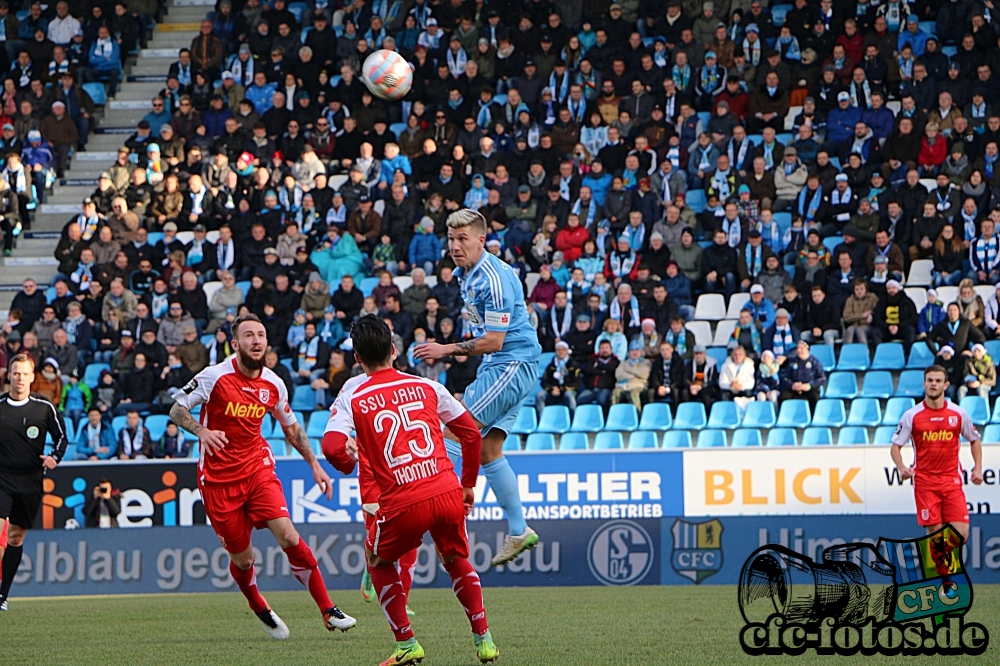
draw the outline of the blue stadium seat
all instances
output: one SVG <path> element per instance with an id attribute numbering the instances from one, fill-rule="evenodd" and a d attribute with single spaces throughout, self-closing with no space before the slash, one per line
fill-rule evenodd
<path id="1" fill-rule="evenodd" d="M 1000 358 L 1000 339 L 985 341 L 985 346 L 988 354 L 993 358 L 996 359 Z"/>
<path id="2" fill-rule="evenodd" d="M 833 445 L 834 441 L 831 429 L 826 427 L 809 427 L 804 430 L 802 440 L 802 446 L 820 446 Z"/>
<path id="3" fill-rule="evenodd" d="M 202 345 L 207 346 L 211 344 L 215 337 L 215 334 L 204 334 L 199 339 Z"/>
<path id="4" fill-rule="evenodd" d="M 745 411 L 742 423 L 743 428 L 754 428 L 769 429 L 775 426 L 776 420 L 776 414 L 774 404 L 769 401 L 756 401 L 748 405 Z"/>
<path id="5" fill-rule="evenodd" d="M 866 344 L 855 343 L 843 345 L 841 349 L 836 370 L 847 371 L 862 372 L 868 370 L 870 365 L 868 347 Z"/>
<path id="6" fill-rule="evenodd" d="M 93 82 L 89 83 L 84 83 L 81 88 L 88 94 L 93 102 L 97 106 L 103 106 L 106 104 L 107 100 L 106 90 L 104 84 L 99 82 Z"/>
<path id="7" fill-rule="evenodd" d="M 308 438 L 322 439 L 325 433 L 326 427 L 329 420 L 329 412 L 322 410 L 318 410 L 312 412 L 309 416 L 306 431 Z"/>
<path id="8" fill-rule="evenodd" d="M 374 277 L 367 277 L 362 279 L 361 283 L 359 286 L 362 292 L 365 297 L 370 296 L 375 287 L 379 285 L 379 279 Z"/>
<path id="9" fill-rule="evenodd" d="M 845 372 L 834 372 L 828 376 L 824 396 L 827 398 L 835 398 L 851 400 L 858 396 L 858 385 L 855 373 Z"/>
<path id="10" fill-rule="evenodd" d="M 607 420 L 605 425 L 605 429 L 611 431 L 621 431 L 630 432 L 637 429 L 639 420 L 639 414 L 633 404 L 617 404 L 610 407 Z"/>
<path id="11" fill-rule="evenodd" d="M 875 427 L 879 425 L 882 419 L 880 403 L 876 398 L 859 398 L 854 400 L 851 404 L 847 421 L 847 425 L 852 426 Z"/>
<path id="12" fill-rule="evenodd" d="M 555 355 L 553 352 L 542 352 L 537 362 L 538 378 L 541 379 L 547 367 L 551 362 Z"/>
<path id="13" fill-rule="evenodd" d="M 112 427 L 115 433 L 116 438 L 122 429 L 123 429 L 127 426 L 126 416 L 122 415 L 123 416 L 115 416 L 112 420 Z"/>
<path id="14" fill-rule="evenodd" d="M 691 432 L 686 430 L 671 430 L 664 433 L 662 443 L 662 448 L 666 449 L 675 448 L 692 448 L 693 445 Z"/>
<path id="15" fill-rule="evenodd" d="M 992 417 L 990 423 L 996 424 L 1000 424 L 1000 399 L 998 399 L 994 409 Z"/>
<path id="16" fill-rule="evenodd" d="M 828 398 L 818 400 L 816 407 L 811 423 L 815 426 L 839 428 L 843 426 L 846 422 L 846 412 L 844 403 L 841 399 Z"/>
<path id="17" fill-rule="evenodd" d="M 278 361 L 288 369 L 290 373 L 295 374 L 293 363 L 291 358 L 285 358 Z"/>
<path id="18" fill-rule="evenodd" d="M 875 353 L 871 365 L 871 370 L 902 370 L 906 365 L 906 361 L 902 344 L 898 343 L 890 343 L 888 344 L 881 344 L 876 347 Z M 921 346 L 918 342 L 912 347 L 915 348 Z M 927 345 L 923 345 L 925 349 Z"/>
<path id="19" fill-rule="evenodd" d="M 519 436 L 514 434 L 509 434 L 505 439 L 502 450 L 506 452 L 521 451 L 521 440 Z"/>
<path id="20" fill-rule="evenodd" d="M 293 414 L 300 426 L 304 429 L 307 427 L 307 420 L 303 411 L 294 411 Z"/>
<path id="21" fill-rule="evenodd" d="M 624 449 L 624 444 L 621 432 L 601 432 L 596 435 L 594 443 L 594 450 Z"/>
<path id="22" fill-rule="evenodd" d="M 601 431 L 604 427 L 604 419 L 603 410 L 600 405 L 595 404 L 579 405 L 574 414 L 570 430 L 576 432 L 595 433 Z"/>
<path id="23" fill-rule="evenodd" d="M 309 11 L 309 5 L 305 2 L 293 2 L 287 5 L 288 11 L 293 15 L 296 21 L 300 24 L 302 23 L 302 18 L 305 12 Z"/>
<path id="24" fill-rule="evenodd" d="M 991 424 L 986 426 L 983 435 L 983 443 L 990 444 L 995 444 L 1000 443 L 1000 424 Z"/>
<path id="25" fill-rule="evenodd" d="M 315 398 L 315 391 L 308 385 L 302 385 L 296 387 L 294 392 L 291 406 L 293 410 L 306 411 L 310 411 L 314 410 L 316 406 Z"/>
<path id="26" fill-rule="evenodd" d="M 727 435 L 725 430 L 705 429 L 698 434 L 698 448 L 725 448 L 727 445 Z"/>
<path id="27" fill-rule="evenodd" d="M 148 415 L 144 420 L 144 424 L 148 430 L 152 441 L 157 442 L 164 436 L 166 426 L 170 416 L 163 414 Z"/>
<path id="28" fill-rule="evenodd" d="M 786 14 L 793 9 L 793 5 L 776 5 L 770 8 L 773 25 L 779 27 L 784 24 Z"/>
<path id="29" fill-rule="evenodd" d="M 526 451 L 550 451 L 555 450 L 555 437 L 550 433 L 533 433 L 528 436 L 525 448 Z"/>
<path id="30" fill-rule="evenodd" d="M 640 419 L 638 430 L 644 430 L 657 431 L 670 429 L 673 421 L 670 405 L 663 403 L 651 403 L 644 406 Z"/>
<path id="31" fill-rule="evenodd" d="M 891 440 L 895 430 L 895 426 L 884 425 L 876 428 L 872 444 L 875 445 L 887 445 L 891 444 Z"/>
<path id="32" fill-rule="evenodd" d="M 924 394 L 923 385 L 923 370 L 904 370 L 899 376 L 899 380 L 894 395 L 899 397 L 922 398 Z"/>
<path id="33" fill-rule="evenodd" d="M 278 438 L 270 438 L 266 440 L 271 448 L 274 455 L 279 456 L 284 456 L 286 449 L 286 441 Z"/>
<path id="34" fill-rule="evenodd" d="M 763 445 L 763 441 L 760 430 L 752 428 L 741 428 L 734 431 L 731 443 L 732 447 L 759 447 Z"/>
<path id="35" fill-rule="evenodd" d="M 191 445 L 189 453 L 189 458 L 197 460 L 200 456 L 200 442 L 195 438 Z"/>
<path id="36" fill-rule="evenodd" d="M 562 405 L 551 405 L 544 407 L 540 421 L 536 430 L 538 432 L 564 434 L 570 429 L 570 416 L 568 408 Z"/>
<path id="37" fill-rule="evenodd" d="M 700 402 L 689 402 L 687 403 L 681 403 L 678 407 L 673 426 L 675 429 L 690 430 L 699 430 L 706 427 L 707 419 L 704 404 Z"/>
<path id="38" fill-rule="evenodd" d="M 791 446 L 797 446 L 798 440 L 797 431 L 793 428 L 773 428 L 768 431 L 766 442 L 766 447 Z"/>
<path id="39" fill-rule="evenodd" d="M 882 421 L 883 425 L 896 427 L 901 420 L 905 412 L 914 406 L 914 399 L 909 397 L 893 397 L 887 401 L 885 410 Z"/>
<path id="40" fill-rule="evenodd" d="M 984 425 L 988 422 L 990 417 L 988 404 L 986 400 L 977 395 L 968 395 L 960 401 L 960 406 L 968 412 L 974 424 L 978 426 Z"/>
<path id="41" fill-rule="evenodd" d="M 720 367 L 725 361 L 729 354 L 729 350 L 725 347 L 717 346 L 711 346 L 706 349 L 707 356 L 715 360 L 718 367 Z"/>
<path id="42" fill-rule="evenodd" d="M 262 420 L 261 429 L 261 434 L 263 438 L 267 439 L 271 437 L 274 429 L 274 419 L 270 414 L 266 414 Z M 279 433 L 279 437 L 282 432 L 280 425 L 278 431 Z"/>
<path id="43" fill-rule="evenodd" d="M 864 376 L 863 385 L 860 393 L 860 397 L 868 398 L 887 399 L 893 395 L 893 385 L 892 374 L 888 371 L 869 371 Z"/>
<path id="44" fill-rule="evenodd" d="M 773 214 L 772 218 L 782 232 L 790 228 L 792 223 L 792 215 L 788 212 L 777 212 Z"/>
<path id="45" fill-rule="evenodd" d="M 407 126 L 405 122 L 401 122 L 397 123 L 394 123 L 389 126 L 389 130 L 398 138 L 401 134 L 401 133 L 405 131 Z"/>
<path id="46" fill-rule="evenodd" d="M 738 407 L 735 402 L 723 401 L 713 403 L 707 426 L 714 429 L 726 429 L 731 430 L 739 427 L 741 419 Z"/>
<path id="47" fill-rule="evenodd" d="M 686 193 L 685 202 L 690 209 L 697 214 L 699 214 L 704 211 L 707 204 L 705 190 L 701 189 L 689 189 Z"/>
<path id="48" fill-rule="evenodd" d="M 511 433 L 518 435 L 528 435 L 535 431 L 537 427 L 537 411 L 532 407 L 523 407 L 518 413 L 513 427 Z"/>
<path id="49" fill-rule="evenodd" d="M 869 438 L 867 429 L 863 427 L 846 427 L 839 430 L 837 444 L 840 445 L 869 445 Z"/>
<path id="50" fill-rule="evenodd" d="M 930 350 L 925 343 L 921 341 L 917 341 L 912 345 L 908 361 L 905 368 L 912 369 L 924 369 L 934 363 L 934 355 Z"/>
<path id="51" fill-rule="evenodd" d="M 802 428 L 808 425 L 811 421 L 811 415 L 809 403 L 804 400 L 793 400 L 786 400 L 781 404 L 777 422 L 777 427 L 788 428 Z"/>
<path id="52" fill-rule="evenodd" d="M 831 372 L 836 367 L 836 363 L 834 355 L 833 347 L 825 344 L 813 344 L 810 348 L 811 353 L 821 362 L 825 372 Z"/>
<path id="53" fill-rule="evenodd" d="M 109 364 L 103 363 L 91 363 L 86 366 L 82 382 L 90 388 L 97 388 L 101 373 L 105 370 L 110 370 Z"/>
<path id="54" fill-rule="evenodd" d="M 535 385 L 528 395 L 524 402 L 523 406 L 528 407 L 536 407 L 536 394 L 542 390 L 540 379 Z"/>
<path id="55" fill-rule="evenodd" d="M 570 432 L 561 436 L 559 444 L 559 451 L 589 450 L 589 442 L 587 433 L 580 433 Z"/>
<path id="56" fill-rule="evenodd" d="M 244 295 L 245 296 L 252 287 L 251 281 L 240 281 L 236 283 L 236 287 L 241 289 Z"/>
<path id="57" fill-rule="evenodd" d="M 631 433 L 628 440 L 627 447 L 629 450 L 640 449 L 653 449 L 658 448 L 658 438 L 656 432 L 639 430 Z"/>
<path id="58" fill-rule="evenodd" d="M 701 122 L 705 131 L 707 131 L 708 125 L 711 119 L 711 112 L 702 111 L 697 113 L 698 118 Z"/>

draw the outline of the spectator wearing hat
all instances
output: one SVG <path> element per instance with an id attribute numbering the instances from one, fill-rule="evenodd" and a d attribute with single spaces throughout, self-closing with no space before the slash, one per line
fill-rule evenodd
<path id="1" fill-rule="evenodd" d="M 996 367 L 991 357 L 987 352 L 984 345 L 977 343 L 972 348 L 971 355 L 965 357 L 965 375 L 962 383 L 956 390 L 956 400 L 960 402 L 963 398 L 971 392 L 975 392 L 978 396 L 987 401 L 989 400 L 990 392 L 996 385 L 997 379 Z"/>
<path id="2" fill-rule="evenodd" d="M 828 113 L 826 139 L 823 149 L 837 155 L 842 146 L 854 136 L 857 124 L 861 121 L 862 113 L 860 108 L 851 104 L 851 98 L 849 93 L 845 91 L 837 93 L 837 105 Z"/>
<path id="3" fill-rule="evenodd" d="M 826 383 L 826 377 L 821 362 L 811 354 L 809 343 L 804 340 L 800 340 L 781 368 L 780 374 L 781 380 L 780 384 L 781 390 L 780 398 L 782 402 L 789 399 L 804 399 L 808 401 L 811 409 L 815 409 L 816 402 L 818 401 L 820 388 Z"/>
<path id="4" fill-rule="evenodd" d="M 178 346 L 184 342 L 183 331 L 189 326 L 195 326 L 195 322 L 189 313 L 186 313 L 180 301 L 174 300 L 169 305 L 167 316 L 162 317 L 155 340 L 166 347 L 167 352 L 172 353 Z"/>
<path id="5" fill-rule="evenodd" d="M 40 371 L 35 373 L 35 378 L 31 385 L 31 393 L 43 398 L 54 404 L 59 404 L 61 398 L 63 386 L 63 382 L 60 375 L 60 367 L 57 361 L 53 358 L 46 358 L 41 365 Z"/>
<path id="6" fill-rule="evenodd" d="M 773 211 L 783 211 L 794 205 L 801 191 L 808 181 L 808 168 L 801 161 L 798 156 L 798 150 L 793 146 L 787 146 L 783 152 L 783 161 L 777 165 L 773 172 L 776 198 L 772 207 Z"/>
<path id="7" fill-rule="evenodd" d="M 908 354 L 916 335 L 917 312 L 912 300 L 903 292 L 900 283 L 894 279 L 890 279 L 885 284 L 885 294 L 881 296 L 873 314 L 873 320 L 872 343 L 876 346 L 884 342 L 901 341 L 904 346 L 904 351 Z"/>
<path id="8" fill-rule="evenodd" d="M 715 359 L 707 355 L 707 351 L 704 345 L 698 344 L 693 347 L 692 356 L 685 364 L 680 396 L 680 402 L 702 402 L 707 410 L 718 397 L 718 367 Z"/>
<path id="9" fill-rule="evenodd" d="M 47 116 L 41 123 L 40 132 L 33 130 L 28 133 L 28 141 L 34 152 L 41 149 L 43 139 L 53 147 L 56 157 L 46 159 L 32 152 L 25 155 L 31 157 L 34 164 L 29 164 L 34 170 L 42 174 L 42 187 L 37 188 L 39 192 L 44 191 L 44 177 L 42 173 L 45 169 L 56 168 L 58 177 L 63 177 L 68 161 L 69 151 L 77 147 L 80 139 L 80 135 L 74 122 L 66 113 L 66 105 L 61 101 L 57 101 L 52 104 L 52 114 Z M 34 168 L 37 163 L 38 169 Z"/>
<path id="10" fill-rule="evenodd" d="M 620 363 L 618 359 L 612 352 L 612 344 L 610 340 L 605 339 L 597 342 L 597 352 L 591 354 L 581 370 L 581 387 L 577 400 L 577 404 L 599 404 L 606 413 L 610 405 L 612 391 L 616 385 L 616 373 Z"/>
<path id="11" fill-rule="evenodd" d="M 563 405 L 569 408 L 571 415 L 575 412 L 577 401 L 577 387 L 581 375 L 580 368 L 570 353 L 570 345 L 564 341 L 558 341 L 555 346 L 555 355 L 550 363 L 544 369 L 541 381 L 541 390 L 536 393 L 535 407 L 540 418 L 544 407 L 548 405 Z"/>

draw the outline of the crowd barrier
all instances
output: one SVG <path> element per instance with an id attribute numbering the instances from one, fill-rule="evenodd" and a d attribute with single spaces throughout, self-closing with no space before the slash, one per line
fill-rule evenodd
<path id="1" fill-rule="evenodd" d="M 542 537 L 539 546 L 503 568 L 490 567 L 489 560 L 502 542 L 506 523 L 495 521 L 469 523 L 471 558 L 486 587 L 517 586 L 644 585 L 737 584 L 743 563 L 756 548 L 768 543 L 780 543 L 817 561 L 828 546 L 859 541 L 876 543 L 879 538 L 908 539 L 922 534 L 913 517 L 861 515 L 857 516 L 795 516 L 688 518 L 535 521 L 534 526 Z M 237 591 L 228 571 L 228 557 L 209 526 L 196 526 L 182 530 L 163 527 L 140 530 L 60 530 L 30 532 L 25 542 L 24 559 L 12 593 L 18 596 Z M 364 564 L 362 525 L 355 523 L 304 524 L 298 528 L 315 553 L 329 588 L 336 590 L 355 590 Z M 1000 583 L 1000 517 L 994 515 L 974 516 L 970 538 L 964 549 L 964 563 L 973 584 Z M 270 534 L 255 533 L 257 577 L 264 590 L 301 590 L 290 570 L 286 558 Z M 414 579 L 417 587 L 443 587 L 451 584 L 428 542 L 421 547 Z"/>

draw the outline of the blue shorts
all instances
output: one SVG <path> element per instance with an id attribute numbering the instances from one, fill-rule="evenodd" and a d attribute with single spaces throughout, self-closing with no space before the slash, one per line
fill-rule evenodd
<path id="1" fill-rule="evenodd" d="M 505 363 L 481 366 L 474 381 L 467 389 L 464 395 L 465 405 L 474 418 L 484 425 L 483 434 L 494 428 L 509 434 L 515 422 L 517 414 L 525 400 L 533 390 L 538 380 L 537 362 L 510 361 Z"/>

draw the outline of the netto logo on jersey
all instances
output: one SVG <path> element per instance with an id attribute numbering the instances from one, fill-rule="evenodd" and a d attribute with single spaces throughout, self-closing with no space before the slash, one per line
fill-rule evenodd
<path id="1" fill-rule="evenodd" d="M 921 441 L 926 442 L 935 442 L 952 441 L 956 438 L 954 432 L 949 430 L 939 430 L 935 431 L 925 431 L 921 433 Z"/>
<path id="2" fill-rule="evenodd" d="M 771 543 L 755 550 L 745 562 L 739 578 L 738 596 L 740 611 L 746 623 L 739 635 L 741 646 L 746 654 L 799 655 L 812 648 L 819 654 L 852 655 L 858 653 L 891 655 L 982 654 L 989 645 L 989 633 L 983 625 L 964 620 L 973 602 L 972 586 L 962 561 L 963 538 L 948 524 L 936 533 L 911 540 L 879 539 L 878 544 L 852 543 L 825 548 L 819 562 L 781 545 Z"/>
<path id="3" fill-rule="evenodd" d="M 613 586 L 628 586 L 638 584 L 651 569 L 654 558 L 654 546 L 649 534 L 639 525 L 631 521 L 621 520 L 605 524 L 592 535 L 588 548 L 588 561 L 591 572 L 603 584 Z"/>
<path id="4" fill-rule="evenodd" d="M 231 401 L 226 404 L 225 415 L 240 418 L 262 419 L 265 415 L 267 410 L 266 406 L 241 403 L 235 403 Z"/>

